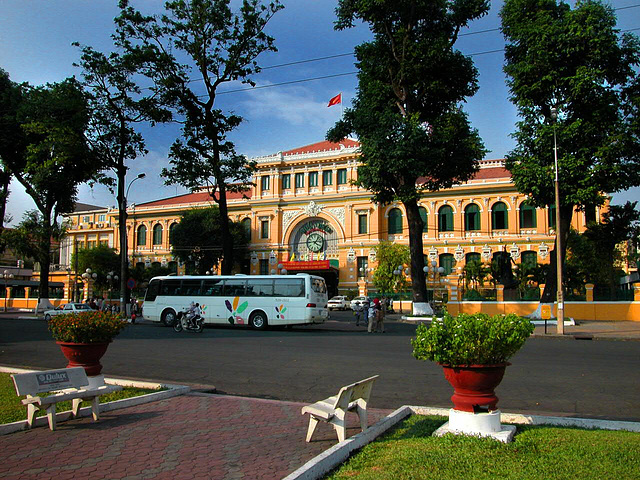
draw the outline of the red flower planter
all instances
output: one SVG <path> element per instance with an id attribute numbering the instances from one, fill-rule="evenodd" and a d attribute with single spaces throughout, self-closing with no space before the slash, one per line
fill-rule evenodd
<path id="1" fill-rule="evenodd" d="M 110 342 L 100 343 L 74 343 L 57 341 L 56 343 L 60 346 L 63 354 L 69 362 L 66 368 L 77 367 L 84 367 L 87 376 L 96 376 L 100 374 L 102 367 L 100 360 L 105 353 Z"/>
<path id="2" fill-rule="evenodd" d="M 473 365 L 459 366 L 441 365 L 444 371 L 445 377 L 454 388 L 454 393 L 451 399 L 454 404 L 454 410 L 476 413 L 492 411 L 497 409 L 498 398 L 495 394 L 494 390 L 500 383 L 504 375 L 505 369 L 511 363 L 505 363 L 494 365 Z"/>

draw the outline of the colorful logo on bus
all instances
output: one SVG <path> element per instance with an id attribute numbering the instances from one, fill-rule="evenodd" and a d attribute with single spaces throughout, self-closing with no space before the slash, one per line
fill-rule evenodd
<path id="1" fill-rule="evenodd" d="M 288 309 L 283 305 L 278 306 L 280 307 L 276 306 L 275 309 L 277 313 L 276 316 L 277 319 L 281 319 L 283 320 L 285 319 L 284 312 Z"/>
<path id="2" fill-rule="evenodd" d="M 225 300 L 226 307 L 230 313 L 228 320 L 230 324 L 244 324 L 244 320 L 240 314 L 245 311 L 248 306 L 248 301 L 245 301 L 241 304 L 239 304 L 240 296 L 236 296 L 233 300 L 233 303 L 229 302 L 229 300 Z"/>

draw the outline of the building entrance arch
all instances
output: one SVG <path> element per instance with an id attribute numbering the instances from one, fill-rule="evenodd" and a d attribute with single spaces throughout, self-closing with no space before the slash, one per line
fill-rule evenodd
<path id="1" fill-rule="evenodd" d="M 289 260 L 284 265 L 289 273 L 307 273 L 321 276 L 326 280 L 329 298 L 338 294 L 338 253 L 339 233 L 329 220 L 317 216 L 304 219 L 293 228 L 288 242 Z"/>

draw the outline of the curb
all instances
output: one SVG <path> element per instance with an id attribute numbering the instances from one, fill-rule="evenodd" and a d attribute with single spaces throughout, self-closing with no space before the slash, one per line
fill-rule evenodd
<path id="1" fill-rule="evenodd" d="M 317 480 L 347 460 L 352 452 L 363 447 L 371 442 L 401 421 L 411 415 L 434 415 L 448 417 L 450 409 L 404 405 L 366 430 L 337 444 L 309 461 L 301 467 L 287 476 L 282 480 Z M 547 425 L 609 430 L 623 430 L 640 433 L 640 422 L 618 421 L 535 415 L 529 415 L 502 413 L 500 418 L 503 423 L 526 425 Z"/>
<path id="2" fill-rule="evenodd" d="M 188 386 L 121 379 L 105 377 L 105 382 L 112 384 L 131 387 L 144 388 L 167 388 L 168 390 L 142 395 L 100 404 L 100 413 L 106 412 L 153 402 L 170 398 L 188 393 L 192 389 Z M 29 429 L 26 420 L 19 421 L 6 424 L 0 424 L 0 435 L 4 435 Z M 0 366 L 0 372 L 5 373 L 26 373 L 36 371 L 36 370 L 14 368 L 4 367 Z M 71 419 L 71 410 L 56 413 L 56 421 L 61 422 Z M 48 421 L 46 415 L 35 419 L 33 427 L 48 426 Z M 91 407 L 83 407 L 76 418 L 88 417 L 92 415 Z"/>

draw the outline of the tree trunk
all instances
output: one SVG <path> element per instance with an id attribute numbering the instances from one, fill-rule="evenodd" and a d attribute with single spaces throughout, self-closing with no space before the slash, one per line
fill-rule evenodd
<path id="1" fill-rule="evenodd" d="M 118 177 L 117 194 L 117 199 L 119 208 L 118 221 L 119 242 L 120 262 L 120 304 L 121 312 L 126 313 L 126 307 L 128 300 L 127 280 L 128 274 L 128 257 L 127 234 L 127 228 L 126 224 L 127 218 L 127 201 L 125 196 L 126 168 L 123 164 L 118 166 L 117 173 Z"/>
<path id="2" fill-rule="evenodd" d="M 51 236 L 52 229 L 51 226 L 51 212 L 43 213 L 43 233 L 42 238 L 39 239 L 40 249 L 40 278 L 39 287 L 38 304 L 40 303 L 40 299 L 49 299 L 49 277 L 51 260 L 50 258 Z"/>
<path id="3" fill-rule="evenodd" d="M 233 239 L 230 233 L 228 210 L 225 185 L 224 182 L 218 182 L 219 203 L 218 201 L 220 220 L 220 226 L 222 241 L 222 250 L 223 256 L 221 264 L 221 275 L 229 275 L 232 273 L 233 263 Z"/>
<path id="4" fill-rule="evenodd" d="M 556 253 L 557 249 L 557 243 L 550 255 L 550 267 L 546 277 L 544 290 L 541 296 L 540 303 L 552 303 L 556 300 L 557 292 L 557 266 L 556 261 L 557 257 Z M 563 206 L 561 209 L 561 218 L 559 223 L 561 228 L 561 245 L 562 249 L 561 253 L 562 265 L 564 265 L 566 255 L 569 233 L 574 207 L 572 206 Z"/>
<path id="5" fill-rule="evenodd" d="M 6 212 L 6 206 L 9 193 L 9 189 L 8 188 L 11 181 L 11 173 L 6 169 L 0 171 L 0 231 L 4 228 L 4 224 Z"/>
<path id="6" fill-rule="evenodd" d="M 427 302 L 427 295 L 424 269 L 424 257 L 423 240 L 422 236 L 423 232 L 423 222 L 420 216 L 419 207 L 416 200 L 412 200 L 404 203 L 407 214 L 409 233 L 409 241 L 411 264 L 412 294 L 414 303 L 420 303 Z"/>

